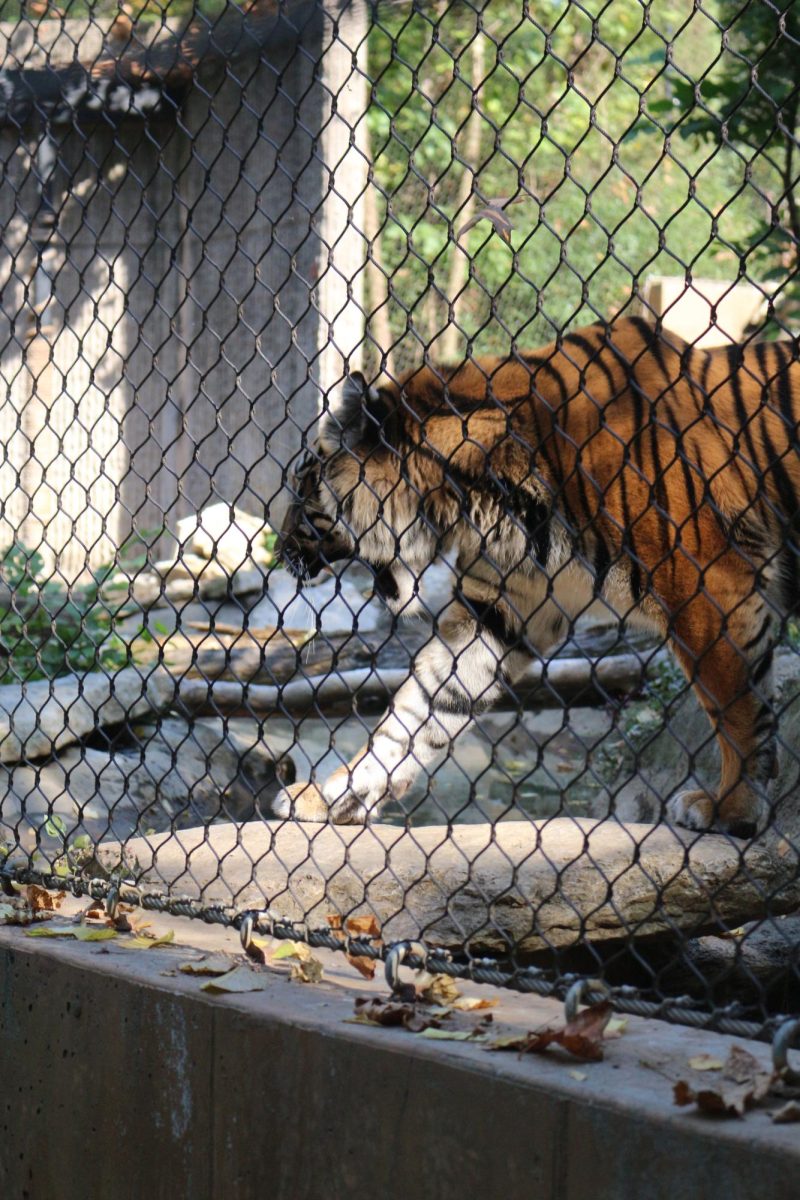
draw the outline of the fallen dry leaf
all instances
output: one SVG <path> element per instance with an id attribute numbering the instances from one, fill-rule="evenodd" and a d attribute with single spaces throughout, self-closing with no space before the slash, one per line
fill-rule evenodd
<path id="1" fill-rule="evenodd" d="M 608 1022 L 604 1031 L 604 1039 L 607 1040 L 619 1037 L 623 1035 L 627 1028 L 627 1018 L 623 1017 L 613 1016 Z"/>
<path id="2" fill-rule="evenodd" d="M 468 1012 L 472 1011 L 483 1010 L 494 1007 L 498 1004 L 498 1000 L 492 999 L 461 996 L 451 1003 L 451 1007 L 456 1010 Z"/>
<path id="3" fill-rule="evenodd" d="M 722 1070 L 724 1065 L 722 1060 L 706 1053 L 702 1053 L 692 1057 L 688 1061 L 689 1067 L 697 1071 L 713 1071 Z"/>
<path id="4" fill-rule="evenodd" d="M 20 897 L 34 913 L 46 911 L 52 912 L 59 908 L 65 897 L 66 893 L 62 891 L 54 895 L 38 885 L 32 884 L 25 885 L 13 884 Z"/>
<path id="5" fill-rule="evenodd" d="M 755 1057 L 741 1047 L 733 1045 L 723 1066 L 720 1079 L 704 1087 L 696 1088 L 683 1079 L 674 1084 L 674 1103 L 680 1107 L 695 1103 L 700 1111 L 718 1115 L 742 1117 L 746 1110 L 757 1105 L 767 1096 L 776 1077 L 772 1072 L 766 1071 Z"/>
<path id="6" fill-rule="evenodd" d="M 796 1100 L 790 1100 L 780 1108 L 771 1114 L 772 1121 L 777 1124 L 794 1123 L 800 1121 L 800 1103 Z"/>
<path id="7" fill-rule="evenodd" d="M 231 961 L 221 955 L 212 955 L 198 959 L 185 962 L 178 965 L 178 971 L 184 974 L 202 976 L 217 976 L 225 974 L 231 969 Z"/>
<path id="8" fill-rule="evenodd" d="M 415 1034 L 427 1033 L 432 1037 L 439 1037 L 443 1040 L 482 1040 L 488 1026 L 492 1021 L 492 1015 L 485 1013 L 477 1019 L 468 1013 L 454 1011 L 452 1007 L 440 1005 L 427 1005 L 419 1002 L 377 997 L 368 998 L 362 997 L 355 1000 L 355 1015 L 350 1022 L 377 1026 L 402 1027 Z"/>
<path id="9" fill-rule="evenodd" d="M 355 1022 L 378 1026 L 393 1027 L 401 1026 L 417 1034 L 430 1027 L 439 1027 L 442 1017 L 423 1010 L 414 1003 L 376 997 L 370 998 L 361 997 L 355 1000 L 355 1016 L 351 1019 Z"/>
<path id="10" fill-rule="evenodd" d="M 373 940 L 380 944 L 380 927 L 373 914 L 369 914 L 347 918 L 343 923 L 341 915 L 337 914 L 329 914 L 326 919 L 332 931 L 340 941 L 344 941 L 347 934 L 354 938 L 363 938 Z M 353 955 L 347 952 L 345 956 L 350 965 L 354 967 L 364 978 L 373 979 L 376 973 L 377 961 L 365 955 Z"/>
<path id="11" fill-rule="evenodd" d="M 169 930 L 165 934 L 156 937 L 148 935 L 140 935 L 124 941 L 122 945 L 128 948 L 141 949 L 150 949 L 171 944 L 174 940 L 175 935 L 173 930 Z"/>
<path id="12" fill-rule="evenodd" d="M 212 993 L 244 993 L 259 990 L 264 990 L 265 984 L 264 977 L 258 974 L 246 965 L 240 965 L 218 977 L 209 979 L 201 985 L 201 990 Z"/>
<path id="13" fill-rule="evenodd" d="M 440 974 L 432 977 L 429 983 L 418 991 L 419 998 L 425 1002 L 432 1004 L 453 1005 L 461 997 L 461 993 L 453 978 L 447 975 Z"/>
<path id="14" fill-rule="evenodd" d="M 431 1026 L 421 1031 L 418 1036 L 428 1039 L 435 1040 L 466 1041 L 480 1041 L 485 1040 L 485 1033 L 480 1033 L 475 1030 L 461 1030 L 445 1028 L 438 1028 Z"/>
<path id="15" fill-rule="evenodd" d="M 290 966 L 290 977 L 292 981 L 304 983 L 319 983 L 323 977 L 323 965 L 313 954 L 309 946 L 302 942 L 284 941 L 271 956 L 270 963 L 283 962 Z"/>
<path id="16" fill-rule="evenodd" d="M 581 1082 L 586 1080 L 588 1077 L 586 1073 L 578 1070 L 573 1069 L 567 1073 L 574 1079 Z"/>
<path id="17" fill-rule="evenodd" d="M 586 1061 L 602 1061 L 604 1032 L 613 1012 L 611 1003 L 605 1001 L 584 1009 L 570 1022 L 561 1029 L 549 1029 L 499 1039 L 488 1046 L 489 1050 L 517 1050 L 521 1053 L 542 1053 L 554 1044 L 560 1046 L 573 1056 Z"/>
<path id="18" fill-rule="evenodd" d="M 25 937 L 72 937 L 81 941 L 103 941 L 116 938 L 117 934 L 115 930 L 104 926 L 93 926 L 79 925 L 58 926 L 50 924 L 34 929 L 26 930 Z"/>

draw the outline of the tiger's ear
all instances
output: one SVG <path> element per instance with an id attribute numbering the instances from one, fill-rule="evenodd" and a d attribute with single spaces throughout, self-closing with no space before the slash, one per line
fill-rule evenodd
<path id="1" fill-rule="evenodd" d="M 368 386 L 366 379 L 359 371 L 347 376 L 343 385 L 331 399 L 327 411 L 323 417 L 320 436 L 325 448 L 331 451 L 344 447 L 351 450 L 377 440 L 386 415 L 386 406 L 377 388 Z"/>

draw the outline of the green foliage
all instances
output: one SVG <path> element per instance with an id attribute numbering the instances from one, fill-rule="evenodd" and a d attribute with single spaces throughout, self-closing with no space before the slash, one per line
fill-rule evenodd
<path id="1" fill-rule="evenodd" d="M 728 32 L 719 56 L 699 78 L 687 78 L 672 67 L 666 74 L 671 98 L 655 113 L 656 104 L 648 106 L 670 136 L 677 134 L 695 147 L 732 148 L 741 163 L 742 182 L 741 197 L 752 209 L 755 218 L 741 230 L 729 221 L 728 244 L 741 259 L 742 271 L 774 287 L 773 300 L 777 321 L 772 332 L 800 318 L 800 211 L 796 197 L 800 150 L 800 98 L 797 76 L 800 35 L 800 7 L 791 0 L 742 5 L 738 0 L 717 0 L 717 16 Z"/>
<path id="2" fill-rule="evenodd" d="M 100 595 L 100 589 L 111 569 L 104 568 L 95 573 L 90 584 L 69 587 L 52 576 L 45 575 L 43 556 L 15 542 L 0 558 L 0 578 L 10 594 L 10 603 L 0 611 L 0 684 L 51 678 L 67 673 L 100 669 L 114 672 L 129 662 L 128 648 L 114 629 L 115 617 Z"/>
<path id="3" fill-rule="evenodd" d="M 549 340 L 569 323 L 589 322 L 624 309 L 649 274 L 737 277 L 737 243 L 751 241 L 759 223 L 745 185 L 745 163 L 730 147 L 665 137 L 665 116 L 676 108 L 676 82 L 707 78 L 720 58 L 723 37 L 715 17 L 727 0 L 710 0 L 702 8 L 677 0 L 644 6 L 636 0 L 578 3 L 561 0 L 525 7 L 520 0 L 494 0 L 482 10 L 479 32 L 471 6 L 379 6 L 368 45 L 374 99 L 368 121 L 381 221 L 379 244 L 388 283 L 388 308 L 399 368 L 414 360 L 448 323 L 451 304 L 464 289 L 455 316 L 465 333 L 460 345 L 476 352 L 507 352 L 512 339 L 525 346 Z M 476 207 L 502 208 L 513 224 L 508 243 L 497 223 L 486 219 L 457 237 L 470 214 L 464 206 L 465 191 L 474 190 Z M 453 269 L 455 258 L 467 255 L 461 275 Z M 509 198 L 526 201 L 507 209 Z"/>

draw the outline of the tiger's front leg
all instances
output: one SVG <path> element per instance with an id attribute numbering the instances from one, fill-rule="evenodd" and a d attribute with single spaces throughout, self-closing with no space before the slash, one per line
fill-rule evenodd
<path id="1" fill-rule="evenodd" d="M 337 823 L 362 823 L 377 816 L 387 799 L 404 795 L 418 774 L 467 727 L 472 717 L 494 705 L 504 689 L 526 667 L 530 656 L 519 647 L 521 622 L 506 601 L 498 598 L 488 602 L 465 597 L 451 601 L 439 620 L 432 638 L 417 656 L 409 680 L 397 691 L 388 711 L 370 737 L 369 743 L 348 763 L 338 768 L 320 788 L 332 820 Z M 286 794 L 280 794 L 272 807 L 277 816 L 296 815 Z"/>

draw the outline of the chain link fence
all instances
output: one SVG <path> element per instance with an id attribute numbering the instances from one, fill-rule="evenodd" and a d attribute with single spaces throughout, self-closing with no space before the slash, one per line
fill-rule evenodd
<path id="1" fill-rule="evenodd" d="M 602 979 L 621 1009 L 764 1037 L 799 1006 L 800 782 L 798 346 L 798 10 L 783 0 L 446 3 L 216 2 L 2 2 L 0 13 L 2 455 L 0 459 L 0 838 L 5 889 L 27 882 L 198 917 L 378 958 L 537 992 L 563 994 L 575 981 Z"/>

